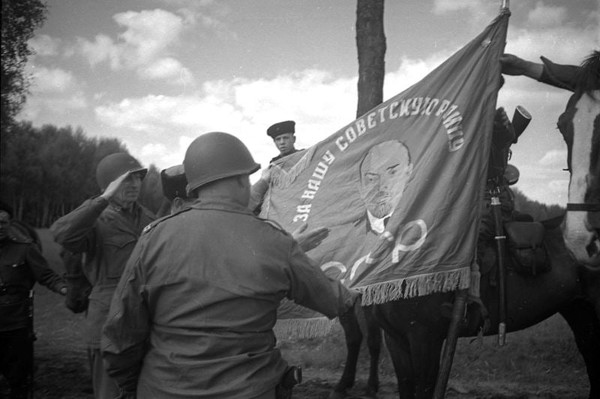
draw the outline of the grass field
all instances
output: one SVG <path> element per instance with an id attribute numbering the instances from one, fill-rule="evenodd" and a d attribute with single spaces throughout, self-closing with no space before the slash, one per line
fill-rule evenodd
<path id="1" fill-rule="evenodd" d="M 562 318 L 555 316 L 525 331 L 508 334 L 506 346 L 500 347 L 496 346 L 496 337 L 485 337 L 481 340 L 463 339 L 459 340 L 446 398 L 482 399 L 487 398 L 540 399 L 545 398 L 564 399 L 587 398 L 589 384 L 584 364 L 575 345 L 571 332 Z M 39 286 L 35 287 L 35 327 L 38 339 L 35 344 L 37 368 L 36 375 L 36 398 L 53 399 L 92 399 L 82 334 L 84 316 L 71 313 L 64 305 L 63 298 Z M 327 338 L 320 339 L 280 340 L 280 346 L 288 362 L 303 366 L 305 381 L 295 389 L 294 399 L 325 399 L 341 375 L 346 353 L 344 339 L 341 329 L 338 325 Z M 379 399 L 397 398 L 395 377 L 390 359 L 384 349 L 380 366 L 381 384 Z M 58 249 L 51 241 L 47 230 L 40 230 L 44 243 L 44 253 L 53 268 L 62 274 L 63 268 L 58 253 Z M 366 350 L 363 350 L 355 391 L 359 392 L 366 382 L 368 361 Z M 5 381 L 0 379 L 0 397 L 7 394 Z"/>

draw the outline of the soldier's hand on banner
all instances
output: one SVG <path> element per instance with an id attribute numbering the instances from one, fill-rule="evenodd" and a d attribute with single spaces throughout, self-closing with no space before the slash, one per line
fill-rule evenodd
<path id="1" fill-rule="evenodd" d="M 299 244 L 303 251 L 307 252 L 315 248 L 320 245 L 325 238 L 329 235 L 330 230 L 325 227 L 321 227 L 313 229 L 307 231 L 308 225 L 305 222 L 292 233 L 292 235 Z"/>
<path id="2" fill-rule="evenodd" d="M 524 60 L 512 54 L 505 53 L 500 57 L 501 69 L 502 73 L 508 75 L 512 75 L 516 76 L 521 75 L 525 73 L 526 65 Z"/>

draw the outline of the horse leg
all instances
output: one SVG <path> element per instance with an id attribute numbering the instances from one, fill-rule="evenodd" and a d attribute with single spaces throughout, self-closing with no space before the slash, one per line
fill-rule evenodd
<path id="1" fill-rule="evenodd" d="M 379 381 L 378 372 L 382 338 L 381 330 L 374 317 L 371 308 L 363 309 L 365 325 L 364 331 L 367 331 L 367 345 L 369 350 L 370 358 L 369 376 L 367 384 L 366 397 L 375 398 L 379 388 Z"/>
<path id="2" fill-rule="evenodd" d="M 415 399 L 415 380 L 412 367 L 410 347 L 406 337 L 399 335 L 392 335 L 386 330 L 384 330 L 384 337 L 394 368 L 397 380 L 399 396 L 400 399 Z"/>
<path id="3" fill-rule="evenodd" d="M 562 308 L 559 312 L 565 319 L 573 331 L 577 346 L 585 362 L 590 384 L 589 399 L 600 398 L 600 321 L 592 304 L 585 300 L 580 299 L 572 302 Z"/>
<path id="4" fill-rule="evenodd" d="M 363 336 L 358 321 L 358 319 L 354 311 L 350 311 L 339 317 L 339 320 L 344 332 L 347 350 L 347 356 L 342 376 L 329 397 L 331 399 L 343 399 L 346 395 L 346 391 L 354 385 L 357 365 L 360 348 Z"/>
<path id="5" fill-rule="evenodd" d="M 439 331 L 433 331 L 430 327 L 415 323 L 408 334 L 408 339 L 411 353 L 412 365 L 415 375 L 415 399 L 431 399 L 433 396 L 439 368 L 440 357 L 444 340 L 444 335 L 440 335 Z"/>

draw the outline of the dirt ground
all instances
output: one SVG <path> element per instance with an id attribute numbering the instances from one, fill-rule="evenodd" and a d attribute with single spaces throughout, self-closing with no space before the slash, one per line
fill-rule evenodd
<path id="1" fill-rule="evenodd" d="M 459 340 L 446 397 L 468 399 L 587 399 L 589 385 L 584 363 L 578 352 L 568 326 L 560 317 L 555 316 L 525 331 L 508 334 L 507 345 L 498 348 L 495 337 L 486 337 L 481 340 L 463 339 Z M 71 313 L 64 305 L 63 298 L 39 286 L 35 287 L 35 321 L 36 338 L 35 347 L 35 399 L 93 399 L 82 335 L 83 315 Z M 342 371 L 346 353 L 341 328 L 337 327 L 328 337 L 322 339 L 300 340 L 280 340 L 280 346 L 285 357 L 291 364 L 302 365 L 305 382 L 296 387 L 293 399 L 327 399 Z M 383 399 L 398 398 L 395 377 L 389 356 L 384 350 L 380 364 L 381 387 L 378 398 Z M 368 358 L 364 349 L 360 359 L 357 384 L 350 394 L 357 399 L 363 391 L 368 375 Z M 57 271 L 62 272 L 62 266 L 56 262 L 56 253 L 45 247 L 47 257 Z M 0 376 L 0 399 L 7 395 L 6 381 Z"/>
<path id="2" fill-rule="evenodd" d="M 523 333 L 508 334 L 508 344 L 503 348 L 497 348 L 494 337 L 486 337 L 483 342 L 471 342 L 465 339 L 459 342 L 446 396 L 448 398 L 481 399 L 587 399 L 588 383 L 584 365 L 569 336 L 570 332 L 560 318 L 554 318 Z M 52 293 L 44 293 L 38 288 L 36 315 L 37 340 L 35 344 L 37 369 L 35 399 L 93 399 L 81 333 L 83 316 L 70 313 L 63 305 L 62 298 Z M 340 331 L 334 331 L 331 337 L 320 340 L 306 340 L 283 342 L 281 346 L 286 360 L 303 367 L 304 382 L 296 387 L 293 399 L 327 399 L 342 372 L 345 353 L 343 338 Z M 398 398 L 395 377 L 389 356 L 384 352 L 380 366 L 381 385 L 378 398 L 383 399 Z M 364 391 L 368 374 L 368 356 L 362 353 L 356 386 L 350 393 L 352 398 L 359 398 Z M 546 339 L 543 330 L 557 330 L 556 324 L 562 328 L 566 338 Z M 0 398 L 6 391 L 2 380 L 0 384 Z M 522 343 L 529 349 L 523 352 Z"/>

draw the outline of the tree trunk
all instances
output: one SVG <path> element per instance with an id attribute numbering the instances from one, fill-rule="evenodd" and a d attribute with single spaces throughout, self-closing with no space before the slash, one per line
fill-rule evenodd
<path id="1" fill-rule="evenodd" d="M 386 41 L 384 30 L 384 0 L 357 0 L 356 38 L 359 68 L 357 117 L 361 116 L 379 104 L 383 101 L 383 87 L 385 71 L 385 63 Z"/>

